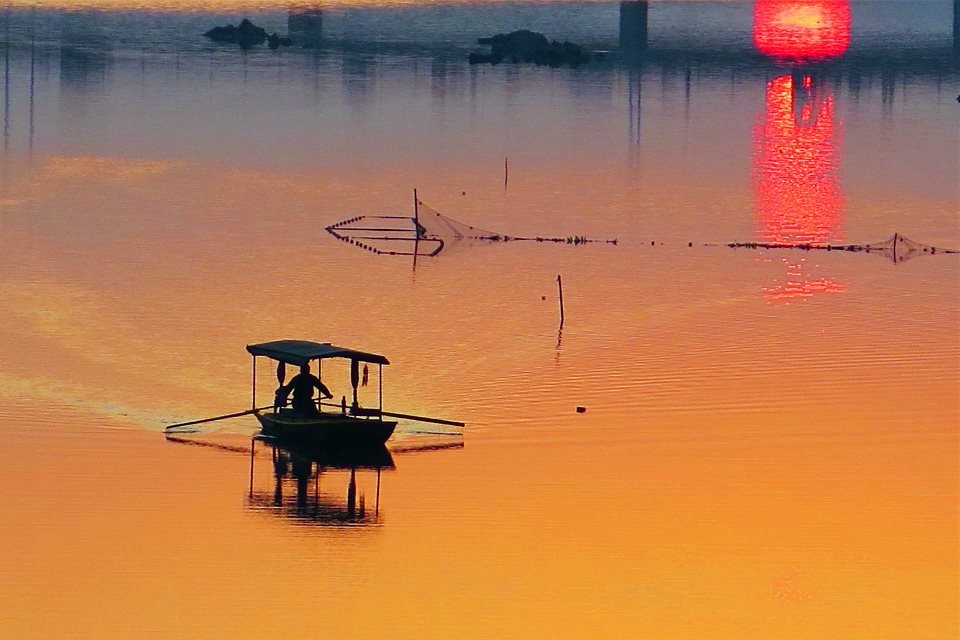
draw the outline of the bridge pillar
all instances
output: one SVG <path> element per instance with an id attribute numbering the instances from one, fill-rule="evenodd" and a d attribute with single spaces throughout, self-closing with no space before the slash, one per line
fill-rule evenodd
<path id="1" fill-rule="evenodd" d="M 953 5 L 953 47 L 956 54 L 960 55 L 960 0 L 954 0 Z"/>
<path id="2" fill-rule="evenodd" d="M 619 45 L 621 52 L 631 55 L 637 55 L 647 50 L 648 32 L 648 16 L 649 0 L 622 0 L 620 4 Z"/>
<path id="3" fill-rule="evenodd" d="M 290 9 L 287 22 L 288 30 L 288 35 L 295 44 L 310 47 L 320 46 L 322 36 L 323 22 L 322 9 L 318 6 L 304 8 Z"/>

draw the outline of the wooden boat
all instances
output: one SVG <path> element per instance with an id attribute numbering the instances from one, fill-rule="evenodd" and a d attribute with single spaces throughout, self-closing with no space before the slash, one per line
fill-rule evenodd
<path id="1" fill-rule="evenodd" d="M 307 418 L 293 416 L 290 409 L 281 408 L 276 412 L 254 412 L 260 423 L 262 434 L 272 436 L 284 441 L 338 444 L 381 445 L 389 439 L 398 422 L 344 415 L 330 412 Z"/>
<path id="2" fill-rule="evenodd" d="M 358 447 L 381 446 L 390 438 L 397 424 L 397 420 L 385 420 L 382 408 L 382 366 L 390 363 L 385 356 L 329 344 L 298 340 L 280 340 L 259 344 L 249 345 L 245 348 L 253 357 L 253 412 L 260 423 L 262 435 L 289 442 L 317 444 L 327 446 L 351 446 Z M 302 366 L 316 360 L 318 364 L 318 377 L 322 377 L 322 362 L 328 359 L 346 359 L 350 361 L 350 379 L 352 387 L 352 401 L 348 407 L 345 396 L 340 404 L 316 401 L 317 414 L 305 415 L 276 401 L 272 407 L 256 408 L 257 357 L 267 357 L 277 363 L 277 380 L 282 387 L 286 376 L 286 365 Z M 374 409 L 361 407 L 358 401 L 358 386 L 360 382 L 360 363 L 378 365 L 378 407 Z"/>
<path id="3" fill-rule="evenodd" d="M 464 422 L 402 413 L 383 411 L 382 366 L 390 363 L 385 356 L 333 345 L 300 340 L 279 340 L 246 346 L 247 350 L 253 357 L 252 386 L 252 407 L 246 410 L 168 425 L 164 430 L 168 438 L 181 431 L 175 430 L 200 424 L 255 414 L 261 426 L 260 437 L 285 443 L 310 443 L 330 448 L 382 446 L 393 434 L 397 421 L 383 418 L 398 418 L 464 428 Z M 317 384 L 322 376 L 322 363 L 329 359 L 344 359 L 350 361 L 350 380 L 352 388 L 352 402 L 348 405 L 345 395 L 338 404 L 303 398 L 299 407 L 287 407 L 286 393 L 292 385 L 284 385 L 287 365 L 304 366 L 316 360 L 318 364 Z M 257 407 L 257 361 L 260 356 L 276 362 L 276 377 L 279 384 L 273 405 Z M 378 366 L 378 408 L 361 407 L 358 398 L 358 389 L 361 379 L 361 363 L 363 363 L 363 386 L 367 385 L 369 363 Z"/>

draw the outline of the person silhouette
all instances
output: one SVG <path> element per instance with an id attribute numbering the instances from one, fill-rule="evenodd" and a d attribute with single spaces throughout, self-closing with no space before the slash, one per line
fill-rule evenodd
<path id="1" fill-rule="evenodd" d="M 311 373 L 309 363 L 305 363 L 300 366 L 300 373 L 293 377 L 288 384 L 280 387 L 277 391 L 277 396 L 285 399 L 292 391 L 292 406 L 295 414 L 300 417 L 311 417 L 319 415 L 319 409 L 313 398 L 313 392 L 315 388 L 320 392 L 322 398 L 332 398 L 331 392 L 318 378 Z"/>

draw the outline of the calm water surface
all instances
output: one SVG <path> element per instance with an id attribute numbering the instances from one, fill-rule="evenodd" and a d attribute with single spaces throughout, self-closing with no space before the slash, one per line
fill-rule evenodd
<path id="1" fill-rule="evenodd" d="M 366 637 L 949 638 L 957 635 L 960 382 L 960 261 L 956 255 L 920 255 L 901 262 L 879 253 L 729 249 L 726 242 L 875 243 L 899 234 L 934 247 L 960 248 L 960 92 L 951 1 L 650 2 L 644 41 L 616 3 L 199 3 L 91 0 L 14 4 L 3 14 L 4 114 L 0 188 L 0 431 L 0 635 L 12 637 Z M 446 428 L 402 421 L 390 445 L 393 463 L 355 471 L 356 509 L 349 513 L 349 470 L 288 465 L 278 481 L 268 447 L 249 452 L 252 418 L 214 423 L 179 442 L 164 441 L 163 425 L 249 407 L 249 343 L 286 337 L 326 340 L 388 355 L 383 402 L 388 409 L 465 420 L 462 439 Z M 433 258 L 375 255 L 327 235 L 324 226 L 356 215 L 411 215 L 413 187 L 428 206 L 466 223 L 516 236 L 617 238 L 618 244 L 455 243 Z M 528 27 L 605 52 L 603 59 L 580 69 L 467 65 L 477 37 Z M 281 51 L 214 45 L 198 34 L 243 17 L 300 41 Z M 349 393 L 348 371 L 323 368 L 335 396 Z M 565 323 L 558 328 L 557 274 L 563 276 Z M 259 402 L 271 400 L 267 373 Z M 376 404 L 374 386 L 360 400 Z"/>

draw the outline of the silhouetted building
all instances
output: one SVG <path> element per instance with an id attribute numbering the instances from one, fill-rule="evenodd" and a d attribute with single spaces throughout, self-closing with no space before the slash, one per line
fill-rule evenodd
<path id="1" fill-rule="evenodd" d="M 954 0 L 953 13 L 953 43 L 954 51 L 958 54 L 960 54 L 960 0 Z"/>
<path id="2" fill-rule="evenodd" d="M 648 14 L 649 4 L 648 0 L 625 0 L 620 3 L 619 44 L 620 50 L 629 55 L 637 55 L 647 49 L 648 33 Z"/>
<path id="3" fill-rule="evenodd" d="M 319 46 L 322 38 L 323 22 L 322 9 L 318 6 L 309 8 L 290 8 L 288 15 L 288 36 L 294 44 L 304 46 Z"/>

